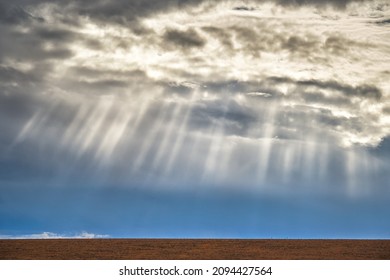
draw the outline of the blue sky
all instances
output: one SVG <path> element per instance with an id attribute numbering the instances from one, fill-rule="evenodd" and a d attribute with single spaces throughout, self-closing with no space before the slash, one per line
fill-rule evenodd
<path id="1" fill-rule="evenodd" d="M 199 0 L 177 1 L 83 1 L 79 2 L 33 0 L 0 1 L 0 72 L 0 238 L 91 237 L 268 238 L 390 238 L 390 134 L 389 31 L 390 5 L 385 0 L 281 1 L 211 1 Z"/>
<path id="2" fill-rule="evenodd" d="M 38 192 L 25 190 L 25 197 L 19 197 L 20 193 L 8 191 L 9 200 L 4 200 L 1 214 L 2 228 L 8 229 L 1 232 L 3 236 L 19 236 L 47 232 L 56 233 L 62 236 L 72 236 L 85 232 L 103 236 L 149 238 L 157 237 L 188 238 L 346 238 L 388 238 L 389 227 L 387 214 L 389 210 L 387 198 L 365 198 L 353 199 L 343 196 L 317 196 L 292 193 L 285 197 L 268 195 L 245 195 L 238 193 L 205 192 L 201 193 L 165 192 L 149 192 L 133 190 L 113 189 L 95 190 L 74 188 L 65 190 L 40 189 Z"/>

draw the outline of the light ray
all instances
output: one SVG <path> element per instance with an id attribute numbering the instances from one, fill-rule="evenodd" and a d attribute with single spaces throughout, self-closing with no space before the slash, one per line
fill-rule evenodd
<path id="1" fill-rule="evenodd" d="M 207 137 L 211 134 L 213 130 L 213 126 L 210 126 L 208 129 L 195 131 L 191 136 L 191 141 L 192 143 L 188 146 L 192 148 L 190 152 L 187 156 L 186 164 L 186 168 L 184 172 L 183 177 L 189 180 L 194 179 L 192 178 L 197 178 L 198 182 L 197 183 L 201 183 L 199 179 L 202 177 L 202 170 L 204 170 L 204 165 L 199 162 L 205 162 L 204 155 L 202 148 L 202 142 L 211 141 Z"/>
<path id="2" fill-rule="evenodd" d="M 76 143 L 79 143 L 77 148 L 76 157 L 79 158 L 84 155 L 86 151 L 92 149 L 92 146 L 98 143 L 101 136 L 101 132 L 104 128 L 105 121 L 108 115 L 112 109 L 114 102 L 112 98 L 101 98 L 98 103 L 96 108 L 89 117 L 84 124 L 84 128 L 79 132 L 79 136 L 75 139 Z"/>
<path id="3" fill-rule="evenodd" d="M 142 145 L 132 167 L 132 174 L 134 174 L 139 171 L 140 167 L 144 164 L 147 155 L 151 150 L 153 148 L 153 144 L 156 140 L 156 138 L 164 125 L 164 121 L 165 121 L 169 112 L 167 108 L 169 104 L 166 102 L 164 102 L 155 120 L 154 121 L 153 125 L 150 126 L 150 131 L 144 138 L 143 144 Z"/>
<path id="4" fill-rule="evenodd" d="M 354 150 L 350 149 L 351 150 L 346 151 L 345 157 L 346 157 L 345 161 L 346 173 L 347 179 L 346 177 L 348 189 L 347 190 L 349 195 L 353 196 L 357 193 L 356 192 L 358 181 L 358 175 L 357 162 L 356 153 Z"/>
<path id="5" fill-rule="evenodd" d="M 170 119 L 169 123 L 166 128 L 165 131 L 163 138 L 159 145 L 157 149 L 158 151 L 153 160 L 151 165 L 152 169 L 156 169 L 160 164 L 163 156 L 168 153 L 167 149 L 169 143 L 172 143 L 172 136 L 176 133 L 172 130 L 177 126 L 178 118 L 182 110 L 183 104 L 175 104 L 175 108 L 172 113 Z"/>
<path id="6" fill-rule="evenodd" d="M 11 150 L 16 145 L 28 139 L 28 138 L 35 139 L 37 135 L 41 136 L 44 135 L 48 136 L 47 134 L 47 130 L 45 130 L 47 127 L 43 130 L 44 124 L 48 121 L 56 107 L 58 106 L 58 101 L 52 101 L 48 109 L 44 110 L 42 109 L 36 112 L 26 123 L 23 127 L 20 132 L 11 145 Z"/>
<path id="7" fill-rule="evenodd" d="M 325 180 L 328 175 L 329 161 L 329 157 L 330 153 L 329 146 L 327 142 L 323 143 L 321 143 L 320 149 L 318 157 L 318 175 L 321 182 L 325 181 Z"/>
<path id="8" fill-rule="evenodd" d="M 303 171 L 304 169 L 304 178 L 306 182 L 307 182 L 313 179 L 315 166 L 314 163 L 316 158 L 317 152 L 317 143 L 311 139 L 313 138 L 309 136 L 305 139 L 304 158 Z"/>
<path id="9" fill-rule="evenodd" d="M 110 126 L 105 134 L 103 139 L 95 154 L 95 158 L 102 164 L 107 164 L 109 161 L 115 149 L 125 133 L 129 123 L 131 122 L 134 117 L 133 106 L 123 106 L 119 111 L 116 117 L 112 122 Z"/>
<path id="10" fill-rule="evenodd" d="M 195 99 L 196 95 L 195 91 L 191 96 L 189 104 L 187 104 L 187 109 L 184 117 L 181 123 L 175 143 L 174 142 L 173 147 L 166 164 L 163 173 L 163 177 L 166 178 L 166 176 L 170 173 L 175 162 L 178 154 L 180 150 L 182 147 L 184 139 L 188 132 L 188 121 L 192 113 L 193 107 L 193 103 Z"/>
<path id="11" fill-rule="evenodd" d="M 76 149 L 78 144 L 75 140 L 74 137 L 79 134 L 83 127 L 83 121 L 87 118 L 89 113 L 90 113 L 91 108 L 90 104 L 88 107 L 86 104 L 81 104 L 78 109 L 76 114 L 71 122 L 67 127 L 64 133 L 60 142 L 60 146 L 66 149 Z"/>
<path id="12" fill-rule="evenodd" d="M 224 125 L 221 123 L 219 123 L 214 125 L 211 136 L 209 138 L 208 150 L 206 160 L 205 160 L 203 173 L 201 179 L 202 182 L 206 182 L 210 183 L 214 180 L 216 176 L 215 172 L 217 165 L 218 158 L 220 154 L 222 143 L 224 136 Z"/>
<path id="13" fill-rule="evenodd" d="M 11 146 L 13 147 L 14 146 L 24 141 L 28 136 L 41 121 L 42 123 L 43 117 L 44 119 L 42 111 L 38 111 L 40 112 L 35 113 L 26 123 L 23 127 Z"/>
<path id="14" fill-rule="evenodd" d="M 283 158 L 283 165 L 282 163 L 283 169 L 283 182 L 286 184 L 290 182 L 292 173 L 294 166 L 294 162 L 296 165 L 296 143 L 284 143 Z"/>
<path id="15" fill-rule="evenodd" d="M 131 127 L 126 132 L 126 138 L 131 140 L 129 141 L 131 141 L 134 136 L 134 135 L 138 130 L 140 124 L 144 118 L 146 113 L 149 109 L 151 105 L 152 100 L 149 98 L 144 97 L 143 99 L 141 96 L 140 101 L 135 99 L 134 104 L 134 106 L 139 109 L 135 112 L 136 117 L 135 118 L 133 123 L 132 121 Z"/>
<path id="16" fill-rule="evenodd" d="M 234 141 L 233 141 L 228 137 L 224 137 L 224 141 L 223 150 L 221 150 L 222 155 L 220 156 L 220 160 L 218 165 L 216 168 L 215 172 L 217 183 L 223 186 L 224 185 L 230 184 L 232 183 L 231 179 L 235 176 L 232 173 L 232 167 L 230 164 L 231 158 L 233 153 L 236 146 Z"/>
<path id="17" fill-rule="evenodd" d="M 268 121 L 263 124 L 263 132 L 262 137 L 259 141 L 258 158 L 259 159 L 257 169 L 257 179 L 262 186 L 266 182 L 270 160 L 270 156 L 273 146 L 274 138 L 273 140 L 275 128 L 274 125 L 274 120 L 277 115 L 277 104 L 270 104 L 266 114 L 266 118 L 264 118 Z"/>
<path id="18" fill-rule="evenodd" d="M 221 151 L 223 140 L 225 137 L 225 128 L 226 114 L 231 100 L 229 98 L 225 103 L 223 106 L 223 113 L 220 119 L 213 121 L 216 122 L 212 125 L 212 129 L 208 146 L 208 150 L 206 159 L 204 163 L 204 168 L 201 180 L 207 182 L 214 181 L 216 177 L 217 177 L 215 173 L 219 156 Z"/>

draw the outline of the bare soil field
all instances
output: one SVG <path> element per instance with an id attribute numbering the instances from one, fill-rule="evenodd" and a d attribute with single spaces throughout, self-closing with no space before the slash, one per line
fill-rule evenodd
<path id="1" fill-rule="evenodd" d="M 323 259 L 334 260 L 369 260 L 390 259 L 390 240 L 275 240 L 209 239 L 48 239 L 43 240 L 0 240 L 0 259 L 47 260 L 65 260 L 72 259 L 95 260 L 114 260 L 155 259 L 159 260 L 170 259 L 191 259 L 195 260 L 230 259 L 302 260 L 308 259 L 317 260 Z"/>

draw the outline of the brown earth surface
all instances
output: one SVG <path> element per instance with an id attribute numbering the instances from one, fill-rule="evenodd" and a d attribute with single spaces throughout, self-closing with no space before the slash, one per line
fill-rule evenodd
<path id="1" fill-rule="evenodd" d="M 191 259 L 195 260 L 230 259 L 302 260 L 309 259 L 317 260 L 321 259 L 336 260 L 369 260 L 390 259 L 390 240 L 272 240 L 208 239 L 44 239 L 39 240 L 0 240 L 0 259 L 49 260 L 83 259 L 88 260 L 110 260 L 155 259 L 159 260 L 170 259 Z"/>

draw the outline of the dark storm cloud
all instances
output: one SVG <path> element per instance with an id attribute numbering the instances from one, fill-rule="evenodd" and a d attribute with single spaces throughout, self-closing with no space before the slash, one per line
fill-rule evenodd
<path id="1" fill-rule="evenodd" d="M 43 84 L 43 77 L 50 69 L 40 68 L 41 67 L 34 68 L 29 71 L 21 71 L 11 67 L 0 66 L 0 97 L 1 101 L 0 103 L 1 111 L 6 116 L 12 116 L 20 114 L 24 115 L 31 112 L 33 108 L 39 108 L 39 96 L 38 92 L 42 90 Z"/>
<path id="2" fill-rule="evenodd" d="M 99 80 L 90 82 L 88 81 L 81 81 L 73 85 L 75 90 L 82 88 L 90 92 L 102 91 L 106 91 L 107 93 L 111 93 L 110 89 L 111 90 L 112 90 L 116 88 L 125 88 L 129 85 L 127 82 L 120 80 L 112 79 L 109 79 L 105 80 Z"/>
<path id="3" fill-rule="evenodd" d="M 288 39 L 283 42 L 281 46 L 282 49 L 290 50 L 289 51 L 294 54 L 298 52 L 302 54 L 302 55 L 306 55 L 312 53 L 314 49 L 318 49 L 318 39 L 316 38 L 305 37 L 301 37 L 293 35 L 293 36 L 288 37 Z"/>
<path id="4" fill-rule="evenodd" d="M 389 25 L 390 23 L 390 19 L 383 19 L 385 20 L 376 21 L 375 23 L 379 25 Z"/>
<path id="5" fill-rule="evenodd" d="M 12 24 L 0 24 L 0 34 L 2 38 L 0 42 L 0 60 L 8 59 L 12 59 L 20 61 L 40 63 L 46 60 L 60 60 L 69 58 L 74 54 L 70 47 L 75 44 L 82 44 L 88 48 L 95 50 L 103 47 L 100 41 L 89 37 L 70 29 L 68 24 L 61 26 L 58 22 L 35 21 L 13 21 Z M 16 7 L 11 6 L 11 10 Z M 75 14 L 71 16 L 75 19 Z M 17 9 L 23 9 L 19 7 Z"/>
<path id="6" fill-rule="evenodd" d="M 226 80 L 228 81 L 208 82 L 204 83 L 204 84 L 207 88 L 208 89 L 215 93 L 222 93 L 226 94 L 237 93 L 241 92 L 242 93 L 255 91 L 256 89 L 256 83 L 252 82 L 243 82 L 236 80 Z"/>
<path id="7" fill-rule="evenodd" d="M 34 82 L 38 80 L 39 78 L 35 75 L 34 74 L 36 73 L 30 73 L 28 74 L 12 67 L 6 66 L 1 66 L 0 64 L 0 81 L 2 82 L 1 86 L 8 83 L 17 82 L 23 81 L 24 83 L 29 82 Z"/>
<path id="8" fill-rule="evenodd" d="M 388 107 L 384 107 L 382 111 L 384 114 L 390 115 L 390 106 L 386 106 Z"/>
<path id="9" fill-rule="evenodd" d="M 266 78 L 264 81 L 247 81 L 245 82 L 237 80 L 215 81 L 203 82 L 202 86 L 214 94 L 218 94 L 218 96 L 225 98 L 230 98 L 235 96 L 238 94 L 245 94 L 247 98 L 262 99 L 267 99 L 269 100 L 282 98 L 283 94 L 275 88 L 275 84 L 268 82 Z"/>
<path id="10" fill-rule="evenodd" d="M 216 101 L 203 102 L 199 102 L 193 107 L 190 122 L 191 128 L 197 130 L 199 129 L 204 131 L 216 126 L 223 127 L 224 131 L 227 135 L 235 135 L 247 137 L 248 130 L 257 120 L 256 114 L 253 108 L 241 105 L 236 102 L 231 100 L 228 102 L 225 100 L 214 100 Z"/>
<path id="11" fill-rule="evenodd" d="M 255 8 L 244 6 L 236 6 L 238 7 L 234 7 L 233 10 L 242 11 L 253 11 L 254 9 Z"/>
<path id="12" fill-rule="evenodd" d="M 189 6 L 198 4 L 204 2 L 201 0 L 165 0 L 161 1 L 145 0 L 125 1 L 127 0 L 111 1 L 107 2 L 102 0 L 98 1 L 87 0 L 80 4 L 77 9 L 81 14 L 85 14 L 98 19 L 120 22 L 129 21 L 144 17 L 149 16 L 155 13 L 166 11 L 173 9 L 183 9 Z"/>
<path id="13" fill-rule="evenodd" d="M 252 106 L 255 102 L 251 102 L 250 106 L 238 103 L 234 98 L 239 95 L 257 91 L 263 86 L 259 83 L 253 82 L 242 82 L 235 80 L 226 80 L 228 81 L 208 82 L 204 82 L 200 84 L 191 82 L 162 84 L 166 88 L 165 92 L 167 96 L 175 94 L 179 97 L 189 99 L 194 91 L 194 89 L 206 90 L 213 98 L 211 99 L 203 99 L 192 101 L 192 105 L 191 114 L 188 122 L 191 129 L 205 131 L 212 130 L 217 127 L 222 128 L 227 135 L 233 135 L 245 137 L 252 137 L 247 133 L 250 129 L 259 119 L 257 115 L 256 108 Z M 276 94 L 266 99 L 277 98 Z"/>
<path id="14" fill-rule="evenodd" d="M 355 87 L 332 80 L 328 81 L 312 80 L 301 80 L 295 81 L 289 78 L 283 77 L 269 77 L 268 80 L 277 83 L 283 83 L 294 84 L 298 86 L 305 87 L 313 87 L 318 89 L 333 90 L 341 93 L 346 96 L 351 97 L 359 97 L 361 98 L 378 100 L 382 98 L 382 93 L 380 89 L 373 85 L 369 85 L 365 84 L 361 85 Z"/>
<path id="15" fill-rule="evenodd" d="M 167 87 L 165 82 L 165 84 L 163 84 L 165 87 L 165 94 L 168 95 L 177 94 L 181 96 L 188 96 L 189 98 L 189 94 L 193 92 L 194 88 L 193 88 L 181 83 L 171 83 L 173 82 L 167 84 L 169 85 Z"/>
<path id="16" fill-rule="evenodd" d="M 359 59 L 355 56 L 354 51 L 363 48 L 375 50 L 378 46 L 345 38 L 340 34 L 326 34 L 320 35 L 305 31 L 301 31 L 299 27 L 295 26 L 300 31 L 296 33 L 289 22 L 285 23 L 276 21 L 267 21 L 258 18 L 256 19 L 246 19 L 247 23 L 244 27 L 242 24 L 234 24 L 224 28 L 220 28 L 212 26 L 204 27 L 201 30 L 210 36 L 209 40 L 218 40 L 220 44 L 224 49 L 224 52 L 233 53 L 241 52 L 256 58 L 260 58 L 262 52 L 269 53 L 279 53 L 288 51 L 290 59 L 295 59 L 306 60 L 309 62 L 319 63 L 330 62 L 335 57 L 351 57 L 351 59 Z M 254 27 L 246 27 L 251 24 Z"/>
<path id="17" fill-rule="evenodd" d="M 141 18 L 150 16 L 156 13 L 173 10 L 178 10 L 198 5 L 207 1 L 203 0 L 165 0 L 161 1 L 147 0 L 138 0 L 128 1 L 124 0 L 110 1 L 99 0 L 67 1 L 27 0 L 16 0 L 11 2 L 3 0 L 0 3 L 0 21 L 6 22 L 17 23 L 21 21 L 30 19 L 43 20 L 39 15 L 33 15 L 26 11 L 25 7 L 32 7 L 41 4 L 54 4 L 61 8 L 63 14 L 69 13 L 75 15 L 85 15 L 96 20 L 108 22 L 107 21 L 119 23 L 133 22 Z M 364 0 L 333 0 L 329 1 L 317 0 L 269 0 L 283 6 L 298 6 L 309 5 L 324 6 L 331 5 L 340 8 L 351 2 L 361 2 Z M 236 6 L 235 10 L 251 10 L 251 7 L 243 6 Z M 69 15 L 68 20 L 70 22 L 75 20 Z M 261 4 L 265 1 L 254 1 Z"/>
<path id="18" fill-rule="evenodd" d="M 52 28 L 45 26 L 46 27 L 41 27 L 37 28 L 34 30 L 32 35 L 35 35 L 41 39 L 46 41 L 55 42 L 68 42 L 77 39 L 77 34 L 71 31 L 65 29 L 53 28 Z"/>
<path id="19" fill-rule="evenodd" d="M 313 80 L 307 80 L 303 81 L 298 81 L 297 84 L 301 86 L 313 86 L 321 89 L 334 90 L 338 91 L 347 96 L 352 97 L 361 97 L 367 99 L 372 99 L 377 100 L 381 99 L 382 95 L 382 91 L 373 85 L 362 85 L 354 87 L 349 85 L 344 84 L 334 81 L 325 81 L 325 82 Z"/>
<path id="20" fill-rule="evenodd" d="M 227 30 L 223 29 L 225 28 L 220 28 L 212 26 L 207 26 L 209 27 L 203 27 L 202 30 L 210 34 L 213 38 L 217 38 L 218 40 L 221 44 L 223 46 L 227 49 L 225 50 L 231 51 L 234 49 L 232 40 L 233 34 Z"/>
<path id="21" fill-rule="evenodd" d="M 64 78 L 57 83 L 65 90 L 77 94 L 83 94 L 93 96 L 109 95 L 119 93 L 134 93 L 141 91 L 142 87 L 147 87 L 155 85 L 157 84 L 148 78 L 145 72 L 141 70 L 114 70 L 88 67 L 84 66 L 75 66 L 68 69 Z M 142 80 L 142 83 L 138 82 Z"/>
<path id="22" fill-rule="evenodd" d="M 235 79 L 230 81 L 208 82 L 200 83 L 189 82 L 161 84 L 165 89 L 165 96 L 177 95 L 177 97 L 190 99 L 195 89 L 207 90 L 211 96 L 215 97 L 210 100 L 206 99 L 202 99 L 191 102 L 191 114 L 189 120 L 189 126 L 196 131 L 200 130 L 205 131 L 209 130 L 218 126 L 223 127 L 224 131 L 227 135 L 237 135 L 247 137 L 249 128 L 257 121 L 255 109 L 239 103 L 233 99 L 239 94 L 249 92 L 259 88 L 259 84 L 250 82 L 240 82 Z M 180 119 L 183 117 L 177 117 Z"/>
<path id="23" fill-rule="evenodd" d="M 203 0 L 165 0 L 161 1 L 147 0 L 131 0 L 133 1 L 121 0 L 114 1 L 96 0 L 70 1 L 27 0 L 17 0 L 10 2 L 2 0 L 0 4 L 7 9 L 13 9 L 13 7 L 32 7 L 41 4 L 54 4 L 61 7 L 63 13 L 68 13 L 74 16 L 80 15 L 89 17 L 102 22 L 108 22 L 123 23 L 135 21 L 140 18 L 152 15 L 156 13 L 174 9 L 182 9 L 192 5 L 196 5 L 203 2 Z M 17 16 L 20 17 L 29 17 L 28 16 L 19 11 Z M 6 16 L 0 14 L 5 20 Z M 73 20 L 68 17 L 71 22 Z"/>
<path id="24" fill-rule="evenodd" d="M 322 46 L 322 48 L 326 51 L 331 54 L 338 55 L 346 55 L 352 50 L 360 48 L 361 49 L 374 49 L 379 47 L 374 44 L 357 40 L 351 40 L 342 36 L 341 34 L 336 34 L 328 36 Z"/>
<path id="25" fill-rule="evenodd" d="M 299 5 L 303 6 L 304 5 L 314 5 L 321 6 L 332 5 L 338 7 L 344 7 L 348 4 L 352 2 L 362 2 L 365 0 L 275 0 L 275 2 L 281 5 L 294 6 Z"/>
<path id="26" fill-rule="evenodd" d="M 281 139 L 304 139 L 305 135 L 301 132 L 309 130 L 316 134 L 321 128 L 326 129 L 333 129 L 338 126 L 343 127 L 348 130 L 359 131 L 363 130 L 363 125 L 362 120 L 343 117 L 337 117 L 333 115 L 331 110 L 317 108 L 311 105 L 319 104 L 321 106 L 331 105 L 340 106 L 340 104 L 346 108 L 353 107 L 353 105 L 348 98 L 343 96 L 335 97 L 327 97 L 322 94 L 319 88 L 309 93 L 304 85 L 296 85 L 297 88 L 284 95 L 275 88 L 278 84 L 273 82 L 273 78 L 266 79 L 262 82 L 243 82 L 235 81 L 205 82 L 203 85 L 208 92 L 218 98 L 215 100 L 209 100 L 199 101 L 194 104 L 190 121 L 191 127 L 196 130 L 200 129 L 206 131 L 216 126 L 220 125 L 224 130 L 227 135 L 234 135 L 247 138 L 258 138 L 260 134 L 249 132 L 260 123 L 267 123 L 269 120 L 268 107 L 283 99 L 306 103 L 306 106 L 288 106 L 278 105 L 279 112 L 275 118 L 275 134 Z M 234 98 L 240 94 L 244 94 L 249 103 L 237 103 Z M 185 93 L 192 91 L 187 88 Z M 307 119 L 313 120 L 307 123 Z M 291 130 L 292 125 L 295 129 Z"/>
<path id="27" fill-rule="evenodd" d="M 327 104 L 337 106 L 344 106 L 348 107 L 352 105 L 350 98 L 341 96 L 326 96 L 324 93 L 320 92 L 313 91 L 311 92 L 305 92 L 305 93 L 302 97 L 304 101 L 310 103 Z"/>
<path id="28" fill-rule="evenodd" d="M 272 102 L 278 102 L 278 112 L 275 118 L 274 134 L 280 139 L 297 139 L 304 140 L 306 136 L 305 131 L 309 131 L 320 138 L 323 131 L 334 131 L 338 133 L 346 132 L 358 135 L 364 132 L 376 135 L 380 132 L 380 127 L 377 122 L 378 115 L 374 113 L 362 113 L 358 116 L 350 117 L 339 115 L 335 115 L 332 108 L 339 108 L 336 110 L 345 110 L 354 114 L 357 104 L 362 104 L 368 100 L 377 101 L 381 98 L 382 94 L 378 88 L 370 85 L 360 85 L 355 87 L 332 81 L 306 80 L 293 80 L 289 78 L 269 77 L 260 82 L 225 81 L 204 83 L 208 91 L 222 99 L 212 102 L 198 103 L 194 110 L 191 122 L 194 127 L 202 127 L 206 129 L 218 123 L 226 123 L 225 128 L 229 134 L 250 138 L 256 138 L 260 136 L 258 132 L 250 132 L 256 127 L 256 123 L 265 123 L 269 122 L 268 106 L 274 106 Z M 239 93 L 244 93 L 249 103 L 241 104 L 227 100 L 231 99 Z M 289 91 L 284 94 L 277 90 L 277 86 L 285 83 L 289 85 Z M 283 100 L 288 102 L 293 101 L 296 105 L 283 105 Z M 324 94 L 324 92 L 335 92 L 339 94 Z"/>
<path id="29" fill-rule="evenodd" d="M 79 10 L 83 14 L 109 19 L 109 18 L 116 19 L 123 17 L 131 18 L 132 17 L 147 16 L 157 12 L 166 11 L 172 9 L 183 9 L 189 6 L 197 5 L 207 1 L 205 0 L 164 0 L 160 1 L 146 0 L 138 0 L 128 1 L 124 0 L 110 1 L 109 2 L 102 0 L 84 0 L 77 3 L 73 3 L 70 1 L 29 0 L 15 0 L 11 2 L 3 0 L 0 3 L 4 6 L 23 6 L 36 5 L 44 3 L 55 3 L 60 5 L 72 7 L 72 9 Z M 268 2 L 274 2 L 280 5 L 294 6 L 311 5 L 316 5 L 320 6 L 331 5 L 338 7 L 345 7 L 348 3 L 355 2 L 362 2 L 365 0 L 280 0 L 268 0 Z M 245 5 L 233 7 L 236 10 L 253 10 L 253 8 Z M 252 2 L 264 3 L 264 1 L 259 0 L 255 0 Z"/>
<path id="30" fill-rule="evenodd" d="M 345 133 L 362 136 L 369 135 L 374 139 L 380 139 L 382 134 L 382 127 L 379 121 L 380 116 L 380 112 L 376 112 L 357 111 L 359 107 L 368 102 L 378 102 L 382 96 L 381 90 L 374 86 L 370 85 L 359 85 L 355 87 L 333 81 L 303 80 L 294 81 L 289 78 L 280 78 L 270 77 L 263 82 L 272 88 L 272 84 L 279 85 L 284 83 L 289 84 L 290 89 L 288 93 L 280 97 L 293 102 L 297 105 L 280 107 L 278 116 L 277 127 L 275 131 L 279 138 L 290 139 L 302 139 L 302 131 L 308 131 L 316 135 L 321 135 L 323 131 L 334 132 L 341 135 Z M 339 111 L 348 112 L 347 116 L 338 114 Z M 322 93 L 329 92 L 326 96 Z M 294 126 L 293 130 L 289 129 Z"/>
<path id="31" fill-rule="evenodd" d="M 0 32 L 2 39 L 0 43 L 0 61 L 3 59 L 8 58 L 27 61 L 33 61 L 42 62 L 43 60 L 60 59 L 65 59 L 70 57 L 74 54 L 67 45 L 74 41 L 70 40 L 71 36 L 69 32 L 65 31 L 49 31 L 44 29 L 36 30 L 32 28 L 27 32 L 22 32 L 18 30 L 5 28 L 0 26 Z M 46 44 L 49 42 L 54 45 L 48 48 Z M 65 38 L 70 39 L 65 42 Z"/>
<path id="32" fill-rule="evenodd" d="M 83 66 L 76 66 L 69 69 L 68 73 L 73 76 L 79 78 L 88 78 L 101 79 L 108 76 L 113 77 L 115 77 L 128 80 L 135 79 L 146 79 L 146 74 L 144 71 L 137 69 L 138 70 L 128 71 L 101 69 Z"/>
<path id="33" fill-rule="evenodd" d="M 28 12 L 26 10 L 19 6 L 14 6 L 5 4 L 0 2 L 0 23 L 12 24 L 16 24 L 25 22 L 30 21 L 37 21 L 42 22 L 45 20 L 41 17 L 39 17 L 35 16 Z"/>
<path id="34" fill-rule="evenodd" d="M 278 138 L 291 139 L 300 139 L 304 140 L 306 136 L 301 134 L 304 131 L 310 131 L 310 133 L 321 134 L 321 129 L 328 131 L 337 130 L 338 127 L 342 127 L 343 130 L 351 132 L 358 132 L 363 130 L 365 120 L 357 117 L 351 117 L 335 116 L 331 110 L 315 108 L 309 105 L 296 105 L 282 108 L 280 113 L 277 119 L 278 127 L 276 131 Z M 292 126 L 299 129 L 297 130 L 290 130 Z"/>
<path id="35" fill-rule="evenodd" d="M 348 111 L 354 111 L 357 104 L 366 100 L 380 100 L 382 92 L 377 88 L 369 85 L 362 85 L 354 87 L 339 83 L 335 81 L 303 80 L 296 81 L 289 78 L 269 77 L 260 82 L 245 82 L 235 81 L 206 82 L 202 84 L 208 92 L 219 98 L 215 101 L 206 101 L 198 102 L 194 108 L 191 120 L 193 128 L 201 128 L 206 129 L 216 124 L 226 122 L 226 129 L 229 134 L 252 138 L 258 137 L 257 133 L 252 135 L 249 131 L 256 123 L 266 123 L 269 117 L 267 113 L 262 113 L 260 108 L 272 106 L 272 102 L 291 101 L 301 105 L 287 106 L 279 105 L 279 112 L 276 118 L 275 134 L 282 139 L 301 139 L 305 137 L 303 131 L 309 131 L 319 134 L 321 129 L 328 131 L 347 131 L 354 134 L 358 134 L 364 131 L 371 131 L 374 135 L 377 131 L 375 127 L 369 127 L 376 122 L 376 115 L 370 115 L 364 114 L 359 117 L 335 116 L 331 109 L 324 108 L 341 108 Z M 246 105 L 237 103 L 232 99 L 238 94 L 244 94 L 250 102 Z M 285 95 L 275 88 L 284 83 L 289 84 L 290 90 Z M 325 95 L 324 92 L 337 92 L 338 94 Z M 186 87 L 186 93 L 192 91 Z M 354 102 L 350 97 L 355 97 Z M 312 122 L 307 122 L 308 118 Z M 291 127 L 296 128 L 291 131 Z M 319 105 L 324 109 L 318 108 Z"/>
<path id="36" fill-rule="evenodd" d="M 353 43 L 341 37 L 339 37 L 331 36 L 327 38 L 324 45 L 324 48 L 331 53 L 336 54 L 342 54 L 346 53 L 351 46 L 351 43 Z"/>
<path id="37" fill-rule="evenodd" d="M 235 36 L 237 41 L 242 44 L 239 51 L 243 51 L 255 57 L 261 57 L 261 51 L 269 50 L 267 42 L 265 36 L 259 35 L 262 34 L 258 30 L 246 27 L 232 27 Z M 267 29 L 265 24 L 260 23 L 261 26 L 265 33 L 268 33 Z M 277 41 L 273 41 L 273 45 L 277 45 Z"/>
<path id="38" fill-rule="evenodd" d="M 173 44 L 178 47 L 185 49 L 190 48 L 200 48 L 204 46 L 206 42 L 195 30 L 191 29 L 185 31 L 175 30 L 167 30 L 163 36 L 165 42 Z"/>
<path id="39" fill-rule="evenodd" d="M 359 48 L 376 48 L 376 46 L 351 40 L 344 38 L 340 35 L 329 35 L 324 41 L 317 35 L 309 33 L 305 35 L 294 35 L 281 37 L 277 38 L 280 39 L 279 45 L 281 50 L 287 50 L 294 56 L 299 56 L 300 59 L 304 58 L 310 61 L 328 61 L 332 56 L 351 56 L 351 50 Z"/>

